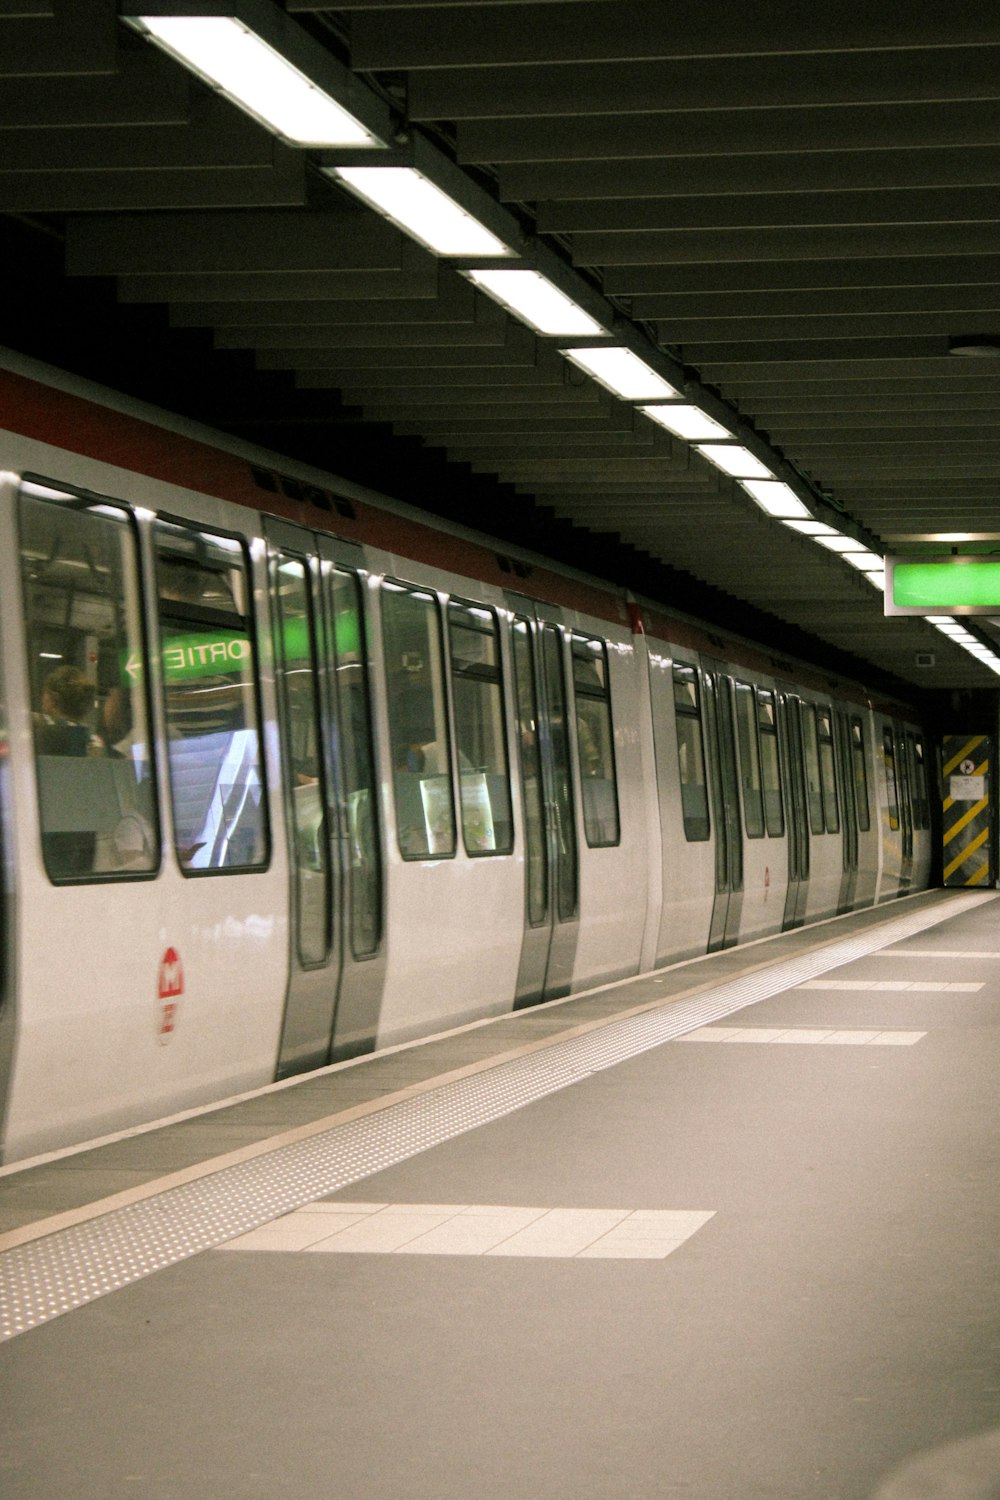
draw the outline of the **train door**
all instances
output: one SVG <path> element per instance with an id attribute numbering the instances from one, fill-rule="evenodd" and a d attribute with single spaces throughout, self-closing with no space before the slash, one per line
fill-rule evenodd
<path id="1" fill-rule="evenodd" d="M 2 648 L 3 642 L 0 636 L 0 1142 L 4 1136 L 2 1126 L 13 1054 L 14 1032 L 13 977 L 14 967 L 12 906 L 14 893 L 13 878 L 14 866 L 10 848 L 9 722 L 4 683 Z"/>
<path id="2" fill-rule="evenodd" d="M 360 549 L 323 539 L 282 522 L 268 520 L 269 572 L 290 876 L 290 950 L 288 986 L 277 1068 L 278 1078 L 326 1063 L 331 1055 L 350 1054 L 373 1046 L 381 987 L 381 968 L 375 960 L 381 947 L 381 884 L 376 792 L 370 725 Z"/>
<path id="3" fill-rule="evenodd" d="M 743 871 L 743 850 L 733 705 L 733 684 L 731 676 L 704 662 L 703 677 L 710 792 L 714 817 L 715 839 L 715 896 L 708 946 L 709 953 L 733 945 L 738 941 L 744 884 Z"/>
<path id="4" fill-rule="evenodd" d="M 778 691 L 779 750 L 785 771 L 788 851 L 788 883 L 782 931 L 802 926 L 804 920 L 808 890 L 810 859 L 809 831 L 805 784 L 801 715 L 802 701 L 792 693 Z"/>
<path id="5" fill-rule="evenodd" d="M 842 878 L 837 910 L 838 914 L 853 910 L 858 878 L 859 832 L 857 797 L 854 773 L 851 728 L 847 713 L 840 709 L 834 709 L 835 737 L 835 759 L 837 783 L 843 816 L 842 827 Z"/>
<path id="6" fill-rule="evenodd" d="M 513 599 L 512 652 L 514 661 L 516 717 L 523 812 L 525 883 L 525 924 L 515 1003 L 518 1008 L 569 993 L 579 930 L 579 866 L 570 754 L 568 709 L 563 636 L 555 614 L 520 598 Z"/>
<path id="7" fill-rule="evenodd" d="M 896 749 L 895 760 L 897 768 L 899 799 L 899 816 L 901 840 L 899 893 L 902 894 L 909 890 L 912 881 L 913 859 L 913 809 L 911 764 L 908 756 L 905 731 L 901 725 L 894 723 L 893 727 Z"/>

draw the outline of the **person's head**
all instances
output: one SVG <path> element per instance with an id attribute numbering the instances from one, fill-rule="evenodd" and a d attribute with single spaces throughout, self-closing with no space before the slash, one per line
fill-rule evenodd
<path id="1" fill-rule="evenodd" d="M 95 684 L 77 667 L 66 664 L 52 670 L 45 678 L 42 691 L 42 707 L 44 712 L 75 721 L 83 720 L 93 707 L 96 694 Z"/>

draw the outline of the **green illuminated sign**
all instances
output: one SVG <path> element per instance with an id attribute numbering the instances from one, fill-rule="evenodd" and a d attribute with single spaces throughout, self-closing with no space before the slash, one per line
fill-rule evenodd
<path id="1" fill-rule="evenodd" d="M 924 557 L 886 557 L 885 615 L 947 614 L 951 613 L 1000 615 L 1000 557 L 939 555 Z"/>

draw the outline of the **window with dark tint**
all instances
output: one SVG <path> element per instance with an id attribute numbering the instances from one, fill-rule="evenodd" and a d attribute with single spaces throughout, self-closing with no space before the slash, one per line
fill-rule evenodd
<path id="1" fill-rule="evenodd" d="M 602 640 L 574 634 L 571 641 L 577 740 L 580 766 L 583 818 L 585 834 L 589 847 L 605 847 L 615 845 L 620 841 L 620 829 L 611 707 L 606 646 Z"/>
<path id="2" fill-rule="evenodd" d="M 387 581 L 383 585 L 383 631 L 398 842 L 404 858 L 448 857 L 456 851 L 456 830 L 451 779 L 448 718 L 441 631 L 437 596 L 430 592 Z"/>
<path id="3" fill-rule="evenodd" d="M 757 690 L 758 706 L 758 723 L 762 782 L 767 836 L 782 837 L 785 830 L 778 744 L 775 699 L 773 691 L 761 688 Z"/>
<path id="4" fill-rule="evenodd" d="M 347 851 L 348 921 L 352 953 L 357 959 L 376 953 L 382 940 L 382 862 L 365 627 L 362 580 L 351 570 L 332 569 L 329 573 L 330 607 L 335 639 L 336 707 L 340 767 L 347 812 Z"/>
<path id="5" fill-rule="evenodd" d="M 478 856 L 509 853 L 513 846 L 513 828 L 501 672 L 498 622 L 492 610 L 451 600 L 448 608 L 453 700 L 460 783 L 463 838 L 467 853 Z"/>
<path id="6" fill-rule="evenodd" d="M 545 920 L 548 911 L 547 884 L 548 867 L 544 815 L 544 799 L 539 732 L 538 695 L 530 626 L 524 618 L 516 617 L 513 624 L 513 651 L 516 691 L 519 752 L 525 829 L 527 877 L 527 919 L 530 926 L 538 926 Z"/>
<path id="7" fill-rule="evenodd" d="M 244 545 L 235 539 L 160 521 L 155 525 L 155 539 L 164 696 L 176 853 L 182 870 L 189 875 L 261 869 L 269 856 L 249 575 Z"/>
<path id="8" fill-rule="evenodd" d="M 867 832 L 871 827 L 866 757 L 867 751 L 864 725 L 859 716 L 852 716 L 850 722 L 851 747 L 859 829 Z"/>
<path id="9" fill-rule="evenodd" d="M 753 689 L 750 685 L 738 681 L 734 683 L 736 728 L 739 747 L 740 779 L 747 837 L 754 838 L 763 837 L 765 828 L 760 748 L 757 731 L 757 712 Z"/>
<path id="10" fill-rule="evenodd" d="M 567 713 L 567 693 L 563 656 L 563 637 L 559 626 L 544 623 L 541 632 L 541 656 L 552 762 L 553 786 L 552 814 L 555 849 L 555 880 L 556 914 L 560 921 L 570 920 L 576 915 L 578 907 L 578 850 L 576 833 Z"/>
<path id="11" fill-rule="evenodd" d="M 908 731 L 907 740 L 911 764 L 911 780 L 913 811 L 913 825 L 915 829 L 926 830 L 930 825 L 930 812 L 923 742 L 921 738 Z"/>
<path id="12" fill-rule="evenodd" d="M 822 834 L 825 830 L 822 781 L 821 777 L 817 731 L 816 710 L 814 705 L 803 702 L 801 716 L 806 795 L 811 833 Z"/>
<path id="13" fill-rule="evenodd" d="M 836 769 L 831 710 L 824 707 L 816 707 L 816 718 L 824 823 L 827 832 L 836 833 L 840 827 L 840 820 L 836 781 Z"/>
<path id="14" fill-rule="evenodd" d="M 276 659 L 279 690 L 283 699 L 284 746 L 292 838 L 291 856 L 296 886 L 295 918 L 297 950 L 302 965 L 321 963 L 329 953 L 331 938 L 330 860 L 325 767 L 323 763 L 318 692 L 319 672 L 309 566 L 305 558 L 280 552 L 272 557 L 272 593 L 275 607 Z"/>
<path id="15" fill-rule="evenodd" d="M 887 809 L 890 829 L 895 832 L 900 828 L 894 740 L 891 728 L 885 728 L 883 732 L 883 751 L 887 789 Z"/>
<path id="16" fill-rule="evenodd" d="M 700 695 L 697 668 L 675 664 L 673 668 L 673 685 L 683 823 L 686 838 L 690 841 L 708 840 L 710 833 L 710 825 L 704 754 Z"/>
<path id="17" fill-rule="evenodd" d="M 147 697 L 147 662 L 142 616 L 137 538 L 130 513 L 122 507 L 25 482 L 19 498 L 20 550 L 43 860 L 53 882 L 143 876 L 156 872 L 161 859 Z"/>

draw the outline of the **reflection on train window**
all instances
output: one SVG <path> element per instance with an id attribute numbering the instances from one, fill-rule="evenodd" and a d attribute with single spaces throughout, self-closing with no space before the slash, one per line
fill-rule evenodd
<path id="1" fill-rule="evenodd" d="M 781 785 L 775 701 L 773 690 L 758 688 L 757 693 L 758 725 L 766 830 L 769 837 L 783 837 L 785 829 Z"/>
<path id="2" fill-rule="evenodd" d="M 753 838 L 763 837 L 765 827 L 760 750 L 757 733 L 757 715 L 752 686 L 737 680 L 734 684 L 735 694 L 735 709 L 743 806 L 747 836 Z"/>
<path id="3" fill-rule="evenodd" d="M 885 728 L 883 732 L 883 753 L 886 777 L 887 811 L 890 830 L 899 831 L 899 803 L 897 787 L 895 752 L 893 734 L 891 728 Z"/>
<path id="4" fill-rule="evenodd" d="M 801 715 L 803 751 L 807 802 L 811 832 L 815 834 L 822 834 L 825 829 L 823 806 L 823 798 L 816 724 L 816 710 L 814 705 L 803 703 Z"/>
<path id="5" fill-rule="evenodd" d="M 341 777 L 346 804 L 348 832 L 348 904 L 351 947 L 355 959 L 369 956 L 378 950 L 382 936 L 382 874 L 377 789 L 371 722 L 368 666 L 361 579 L 352 571 L 333 569 L 330 578 L 336 669 L 337 724 L 339 735 Z"/>
<path id="6" fill-rule="evenodd" d="M 826 832 L 835 833 L 840 830 L 840 821 L 836 782 L 836 769 L 833 740 L 831 711 L 824 707 L 816 707 L 816 716 L 824 824 Z"/>
<path id="7" fill-rule="evenodd" d="M 871 827 L 866 757 L 866 740 L 863 721 L 857 716 L 852 716 L 850 722 L 851 745 L 857 806 L 858 826 L 861 831 L 868 831 Z"/>
<path id="8" fill-rule="evenodd" d="M 434 594 L 387 581 L 383 585 L 384 644 L 398 840 L 403 858 L 453 855 L 457 846 L 451 778 L 446 698 L 438 602 Z"/>
<path id="9" fill-rule="evenodd" d="M 453 700 L 459 768 L 463 837 L 466 850 L 471 856 L 510 853 L 513 847 L 513 827 L 500 665 L 499 630 L 495 614 L 488 609 L 450 601 L 448 608 Z"/>
<path id="10" fill-rule="evenodd" d="M 48 875 L 54 882 L 150 875 L 159 868 L 160 847 L 147 700 L 146 652 L 143 635 L 137 541 L 132 520 L 126 509 L 25 482 L 20 493 L 20 543 L 43 858 Z"/>
<path id="11" fill-rule="evenodd" d="M 915 829 L 926 830 L 930 825 L 930 813 L 923 742 L 921 738 L 908 731 L 907 741 L 911 767 L 910 779 L 912 791 L 913 813 L 913 825 Z"/>
<path id="12" fill-rule="evenodd" d="M 323 963 L 331 948 L 330 873 L 324 762 L 321 752 L 316 640 L 309 567 L 304 558 L 281 552 L 272 558 L 272 588 L 275 604 L 276 660 L 279 689 L 283 700 L 283 733 L 296 895 L 294 914 L 299 961 L 304 965 Z"/>
<path id="13" fill-rule="evenodd" d="M 607 655 L 604 641 L 574 634 L 571 641 L 576 719 L 577 742 L 580 766 L 584 830 L 590 847 L 608 847 L 620 843 L 620 826 Z"/>
<path id="14" fill-rule="evenodd" d="M 538 926 L 545 920 L 548 911 L 547 888 L 548 865 L 544 819 L 544 801 L 539 733 L 538 696 L 530 627 L 526 619 L 516 616 L 513 626 L 513 642 L 519 751 L 524 818 L 527 882 L 527 919 L 530 926 Z"/>
<path id="15" fill-rule="evenodd" d="M 541 659 L 552 761 L 553 781 L 552 813 L 555 850 L 555 879 L 556 913 L 560 922 L 576 918 L 579 903 L 578 856 L 567 709 L 567 691 L 564 665 L 563 636 L 560 626 L 545 623 L 541 631 Z"/>
<path id="16" fill-rule="evenodd" d="M 703 841 L 709 838 L 710 826 L 704 755 L 699 687 L 696 669 L 675 664 L 673 668 L 673 682 L 684 834 L 689 841 Z"/>
<path id="17" fill-rule="evenodd" d="M 191 874 L 258 869 L 267 863 L 269 850 L 261 755 L 254 644 L 251 626 L 247 565 L 242 545 L 236 540 L 159 521 L 154 529 L 164 692 L 176 854 L 183 872 Z"/>

